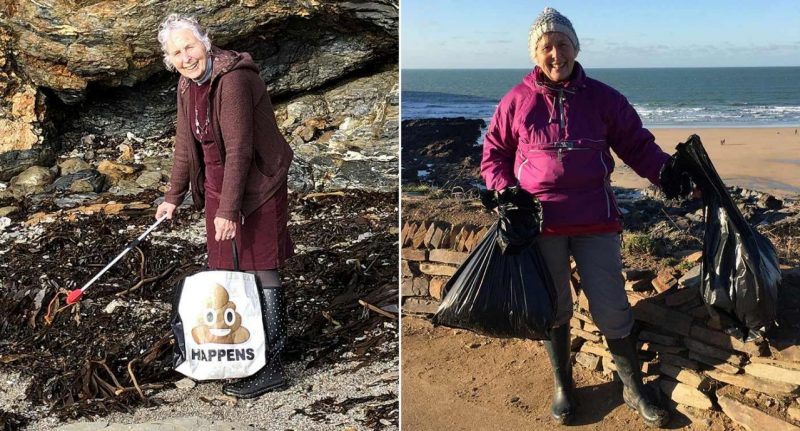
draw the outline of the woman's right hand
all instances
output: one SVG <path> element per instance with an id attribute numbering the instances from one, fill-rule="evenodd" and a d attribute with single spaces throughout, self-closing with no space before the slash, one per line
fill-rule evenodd
<path id="1" fill-rule="evenodd" d="M 167 202 L 163 202 L 157 207 L 155 216 L 157 220 L 165 216 L 168 219 L 172 219 L 172 218 L 177 206 L 173 204 Z"/>

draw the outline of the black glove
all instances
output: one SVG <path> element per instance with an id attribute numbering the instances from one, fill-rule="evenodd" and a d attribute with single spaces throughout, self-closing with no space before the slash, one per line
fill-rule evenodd
<path id="1" fill-rule="evenodd" d="M 662 191 L 668 199 L 685 198 L 692 194 L 693 186 L 690 174 L 682 160 L 681 156 L 677 152 L 668 159 L 661 169 L 659 177 Z"/>
<path id="2" fill-rule="evenodd" d="M 498 225 L 499 234 L 497 240 L 503 254 L 516 254 L 533 243 L 536 236 L 541 232 L 542 218 L 542 207 L 537 198 L 519 187 L 510 187 L 499 193 L 492 191 L 482 197 L 484 205 L 489 209 L 497 207 L 500 215 Z"/>

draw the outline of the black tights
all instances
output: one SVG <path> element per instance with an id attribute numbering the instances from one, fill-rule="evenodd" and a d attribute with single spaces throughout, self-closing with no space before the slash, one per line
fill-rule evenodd
<path id="1" fill-rule="evenodd" d="M 259 271 L 248 271 L 256 276 L 262 289 L 268 289 L 281 287 L 281 282 L 279 274 L 277 270 L 261 270 Z"/>

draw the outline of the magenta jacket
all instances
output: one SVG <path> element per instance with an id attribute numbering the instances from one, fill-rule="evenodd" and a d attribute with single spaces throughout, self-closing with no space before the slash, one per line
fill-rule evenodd
<path id="1" fill-rule="evenodd" d="M 610 184 L 610 175 L 615 167 L 610 148 L 639 175 L 659 186 L 659 171 L 669 157 L 655 142 L 654 136 L 644 128 L 636 111 L 620 93 L 607 85 L 588 77 L 576 61 L 571 79 L 564 84 L 554 84 L 536 67 L 500 101 L 484 140 L 481 172 L 488 189 L 499 190 L 516 184 L 534 194 L 542 203 L 544 228 L 554 228 L 619 222 L 620 213 Z"/>

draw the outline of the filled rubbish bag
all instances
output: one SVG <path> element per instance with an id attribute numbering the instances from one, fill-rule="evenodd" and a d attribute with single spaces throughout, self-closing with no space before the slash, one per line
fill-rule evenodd
<path id="1" fill-rule="evenodd" d="M 678 145 L 677 149 L 683 164 L 689 171 L 693 181 L 702 191 L 705 219 L 704 245 L 701 269 L 701 296 L 712 314 L 720 313 L 735 323 L 725 328 L 728 333 L 742 339 L 758 339 L 773 323 L 776 317 L 776 307 L 781 278 L 777 253 L 771 242 L 749 225 L 729 195 L 725 186 L 716 171 L 698 136 L 693 134 L 686 142 Z"/>
<path id="2" fill-rule="evenodd" d="M 538 248 L 532 243 L 539 231 L 540 221 L 534 221 L 530 214 L 526 217 L 523 213 L 524 205 L 509 204 L 510 200 L 496 199 L 494 203 L 501 206 L 499 219 L 489 230 L 444 287 L 445 296 L 433 319 L 434 324 L 466 329 L 488 336 L 533 339 L 547 339 L 556 311 L 556 294 L 552 279 Z M 540 204 L 530 195 L 531 208 L 539 206 L 539 215 L 535 216 L 540 220 Z M 517 197 L 518 202 L 528 202 L 527 198 Z M 505 204 L 507 212 L 501 208 Z"/>
<path id="3" fill-rule="evenodd" d="M 484 196 L 489 195 L 489 199 L 482 198 L 490 211 L 496 207 L 500 216 L 498 220 L 498 236 L 497 241 L 503 254 L 516 254 L 530 246 L 541 231 L 542 217 L 542 205 L 533 195 L 518 187 L 512 187 L 505 189 L 502 193 L 492 192 L 484 193 Z"/>

